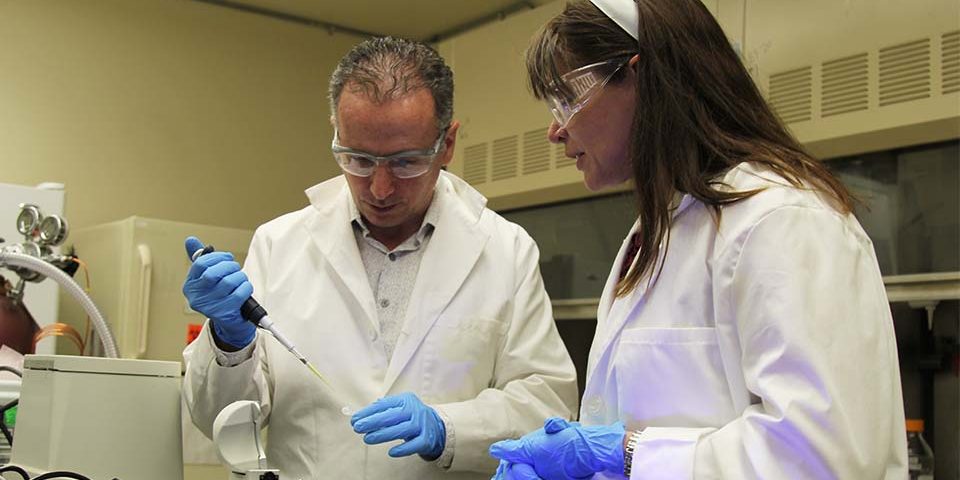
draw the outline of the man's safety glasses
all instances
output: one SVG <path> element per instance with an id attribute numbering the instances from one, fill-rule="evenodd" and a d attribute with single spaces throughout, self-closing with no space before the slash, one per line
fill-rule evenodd
<path id="1" fill-rule="evenodd" d="M 354 176 L 367 177 L 372 175 L 378 165 L 386 164 L 389 170 L 395 177 L 403 179 L 418 177 L 428 172 L 437 155 L 441 152 L 448 127 L 443 129 L 432 148 L 428 150 L 414 150 L 401 152 L 386 156 L 378 156 L 344 147 L 339 145 L 336 127 L 331 147 L 335 158 L 343 171 Z"/>
<path id="2" fill-rule="evenodd" d="M 628 59 L 616 59 L 587 65 L 568 72 L 561 76 L 564 88 L 554 87 L 554 93 L 547 96 L 546 100 L 555 120 L 561 128 L 566 126 L 572 117 L 588 104 L 591 99 L 599 92 L 628 61 Z"/>

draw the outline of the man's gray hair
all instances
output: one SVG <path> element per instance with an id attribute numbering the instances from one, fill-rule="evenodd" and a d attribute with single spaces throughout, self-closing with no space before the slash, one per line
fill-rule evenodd
<path id="1" fill-rule="evenodd" d="M 422 43 L 394 37 L 381 37 L 367 40 L 357 45 L 341 59 L 331 77 L 329 88 L 329 96 L 332 115 L 336 115 L 338 102 L 345 86 L 358 90 L 376 102 L 382 102 L 396 98 L 419 88 L 426 88 L 431 92 L 435 105 L 435 116 L 438 128 L 442 130 L 451 124 L 453 113 L 453 74 L 440 55 L 431 47 Z"/>

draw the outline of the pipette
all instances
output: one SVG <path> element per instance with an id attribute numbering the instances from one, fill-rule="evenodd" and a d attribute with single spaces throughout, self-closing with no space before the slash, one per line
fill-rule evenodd
<path id="1" fill-rule="evenodd" d="M 298 351 L 293 343 L 278 330 L 267 314 L 266 310 L 251 296 L 245 302 L 241 307 L 240 311 L 243 318 L 257 326 L 270 332 L 272 336 L 302 363 L 306 366 L 329 388 L 335 391 L 332 386 L 316 368 Z M 195 261 L 201 256 L 216 251 L 212 245 L 208 245 L 200 249 L 195 250 L 191 256 L 191 261 Z M 345 412 L 351 409 L 347 407 L 342 407 L 341 412 Z"/>

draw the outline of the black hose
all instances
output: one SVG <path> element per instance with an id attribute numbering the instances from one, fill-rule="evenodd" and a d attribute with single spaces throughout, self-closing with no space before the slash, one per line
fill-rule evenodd
<path id="1" fill-rule="evenodd" d="M 65 471 L 55 471 L 43 474 L 33 478 L 33 480 L 50 480 L 59 478 L 63 478 L 77 480 L 92 480 L 87 477 L 77 473 Z"/>
<path id="2" fill-rule="evenodd" d="M 14 472 L 21 476 L 22 480 L 30 480 L 29 475 L 24 469 L 18 466 L 12 465 L 9 465 L 0 467 L 0 473 Z"/>

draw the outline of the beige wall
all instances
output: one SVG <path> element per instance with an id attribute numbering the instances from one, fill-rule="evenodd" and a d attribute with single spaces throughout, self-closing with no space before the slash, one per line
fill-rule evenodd
<path id="1" fill-rule="evenodd" d="M 74 229 L 136 215 L 250 229 L 278 215 L 305 206 L 304 188 L 339 173 L 329 153 L 331 131 L 326 96 L 327 81 L 336 62 L 359 38 L 196 2 L 161 0 L 0 0 L 0 182 L 30 185 L 49 180 L 66 184 L 66 215 Z"/>

